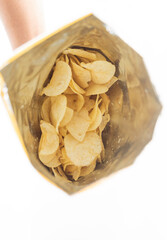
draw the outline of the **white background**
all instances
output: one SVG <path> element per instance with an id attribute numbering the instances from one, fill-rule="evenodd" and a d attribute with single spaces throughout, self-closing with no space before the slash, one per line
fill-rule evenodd
<path id="1" fill-rule="evenodd" d="M 80 193 L 70 196 L 65 193 L 61 190 L 48 182 L 41 176 L 37 172 L 31 165 L 24 152 L 12 126 L 1 99 L 0 100 L 0 239 L 5 240 L 13 239 L 36 240 L 54 239 L 65 240 L 80 240 L 91 239 L 120 240 L 124 239 L 133 240 L 167 240 L 167 234 L 167 130 L 167 70 L 167 32 L 166 28 L 167 18 L 165 0 L 154 1 L 142 0 L 138 1 L 130 0 L 101 0 L 87 0 L 81 1 L 77 0 L 59 1 L 43 0 L 44 9 L 46 21 L 46 27 L 48 31 L 54 30 L 86 14 L 92 12 L 111 27 L 119 36 L 143 56 L 150 76 L 163 105 L 163 109 L 156 126 L 153 139 L 136 160 L 132 166 L 121 171 L 102 181 L 91 188 Z M 1 63 L 10 55 L 12 51 L 4 29 L 0 22 L 0 61 Z"/>

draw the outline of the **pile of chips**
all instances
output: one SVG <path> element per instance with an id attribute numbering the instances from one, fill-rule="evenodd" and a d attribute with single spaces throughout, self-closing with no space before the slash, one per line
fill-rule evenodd
<path id="1" fill-rule="evenodd" d="M 108 113 L 108 108 L 110 101 L 106 93 L 111 86 L 118 79 L 114 76 L 115 72 L 115 65 L 108 61 L 106 59 L 103 55 L 95 51 L 86 51 L 82 49 L 76 49 L 72 48 L 64 51 L 57 59 L 51 79 L 47 86 L 43 88 L 42 93 L 46 95 L 41 109 L 41 118 L 40 125 L 42 133 L 40 140 L 38 152 L 40 161 L 52 170 L 55 176 L 61 176 L 68 180 L 76 180 L 80 177 L 85 176 L 92 172 L 95 169 L 97 162 L 101 162 L 102 156 L 104 156 L 104 149 L 102 139 L 102 132 L 110 119 L 110 115 Z"/>

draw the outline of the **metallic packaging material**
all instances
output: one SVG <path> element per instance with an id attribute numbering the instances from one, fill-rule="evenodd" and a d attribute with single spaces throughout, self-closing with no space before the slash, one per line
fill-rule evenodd
<path id="1" fill-rule="evenodd" d="M 116 35 L 108 30 L 106 25 L 93 15 L 89 15 L 42 39 L 13 57 L 1 70 L 1 94 L 4 100 L 9 96 L 9 101 L 5 104 L 10 110 L 12 121 L 16 121 L 22 139 L 28 156 L 32 164 L 41 174 L 67 192 L 71 194 L 78 191 L 101 178 L 105 177 L 114 172 L 133 163 L 136 157 L 151 139 L 156 121 L 161 109 L 161 105 L 149 78 L 141 56 L 137 53 Z M 48 83 L 48 76 L 52 70 L 56 59 L 63 50 L 69 47 L 74 47 L 90 49 L 102 52 L 107 58 L 110 61 L 116 65 L 116 74 L 119 80 L 113 84 L 108 92 L 111 102 L 109 109 L 111 119 L 103 134 L 103 140 L 105 148 L 105 157 L 102 163 L 97 165 L 95 171 L 85 177 L 82 177 L 75 182 L 67 182 L 61 178 L 53 176 L 47 167 L 42 164 L 38 157 L 38 145 L 41 134 L 39 124 L 41 118 L 40 113 L 43 96 L 40 96 L 41 89 Z"/>

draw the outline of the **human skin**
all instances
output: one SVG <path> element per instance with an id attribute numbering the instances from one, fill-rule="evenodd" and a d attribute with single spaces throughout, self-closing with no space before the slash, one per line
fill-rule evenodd
<path id="1" fill-rule="evenodd" d="M 42 9 L 42 4 L 40 0 L 0 0 L 0 16 L 3 22 L 9 38 L 11 42 L 13 49 L 17 48 L 18 47 L 24 43 L 30 40 L 44 31 L 44 19 Z"/>

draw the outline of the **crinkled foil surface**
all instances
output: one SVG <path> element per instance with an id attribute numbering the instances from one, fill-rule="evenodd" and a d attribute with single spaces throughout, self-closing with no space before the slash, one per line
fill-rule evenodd
<path id="1" fill-rule="evenodd" d="M 36 169 L 49 180 L 70 194 L 80 190 L 91 183 L 133 163 L 136 157 L 151 138 L 156 121 L 161 109 L 161 105 L 150 81 L 141 56 L 138 54 L 117 36 L 109 32 L 106 25 L 93 15 L 91 15 L 74 23 L 44 40 L 17 58 L 1 70 L 2 75 L 8 89 L 8 93 L 15 117 L 31 162 Z M 63 50 L 72 46 L 76 46 L 97 49 L 102 51 L 109 60 L 116 64 L 117 71 L 116 73 L 119 79 L 110 89 L 108 93 L 110 97 L 111 103 L 109 109 L 111 119 L 103 134 L 103 139 L 106 151 L 104 162 L 98 165 L 95 171 L 86 177 L 81 177 L 77 182 L 68 182 L 58 177 L 54 177 L 47 167 L 42 164 L 38 157 L 38 145 L 41 133 L 39 127 L 41 104 L 43 97 L 39 95 L 42 88 L 47 82 L 47 78 L 44 66 L 48 65 L 51 70 L 53 66 L 56 58 Z M 122 100 L 122 105 L 118 103 Z"/>

